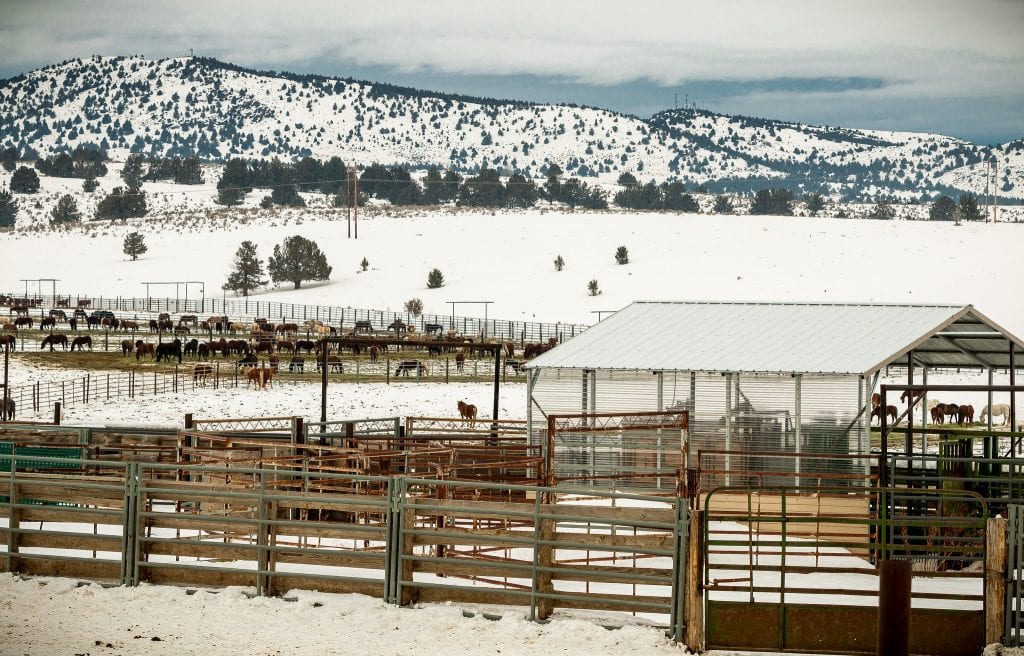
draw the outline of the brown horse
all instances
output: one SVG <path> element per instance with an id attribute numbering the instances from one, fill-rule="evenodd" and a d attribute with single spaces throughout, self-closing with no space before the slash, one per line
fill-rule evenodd
<path id="1" fill-rule="evenodd" d="M 144 342 L 140 340 L 136 342 L 136 359 L 138 362 L 143 355 L 148 355 L 155 360 L 156 355 L 156 344 Z"/>
<path id="2" fill-rule="evenodd" d="M 465 354 L 463 353 L 458 353 L 455 357 L 456 368 L 458 372 L 464 372 Z"/>
<path id="3" fill-rule="evenodd" d="M 88 346 L 89 350 L 92 351 L 92 345 L 93 345 L 91 336 L 85 335 L 84 336 L 74 337 L 70 349 L 73 353 L 77 347 L 80 352 L 84 350 L 84 346 Z"/>
<path id="4" fill-rule="evenodd" d="M 962 425 L 965 423 L 970 424 L 974 422 L 974 409 L 971 404 L 959 405 L 958 424 Z"/>
<path id="5" fill-rule="evenodd" d="M 470 421 L 470 427 L 473 427 L 477 417 L 477 407 L 474 405 L 466 403 L 460 400 L 457 404 L 458 409 L 460 413 L 460 418 L 467 419 Z"/>
<path id="6" fill-rule="evenodd" d="M 193 380 L 194 386 L 197 384 L 204 387 L 208 378 L 214 375 L 214 369 L 213 365 L 206 363 L 199 363 L 194 366 Z"/>
<path id="7" fill-rule="evenodd" d="M 49 334 L 42 340 L 40 349 L 42 350 L 48 346 L 50 347 L 50 351 L 53 352 L 55 345 L 60 345 L 65 350 L 67 350 L 68 344 L 67 336 L 62 334 Z"/>
<path id="8" fill-rule="evenodd" d="M 930 409 L 931 418 L 933 423 L 940 424 L 945 423 L 946 405 L 942 403 L 938 403 Z"/>
<path id="9" fill-rule="evenodd" d="M 898 416 L 898 410 L 896 406 L 892 405 L 887 405 L 885 408 L 885 412 L 894 424 Z M 872 418 L 872 424 L 876 416 L 879 420 L 881 424 L 882 414 L 882 407 L 880 404 L 874 407 L 871 414 Z"/>
<path id="10" fill-rule="evenodd" d="M 131 353 L 135 347 L 135 343 L 129 339 L 125 339 L 121 341 L 122 356 L 124 357 Z"/>

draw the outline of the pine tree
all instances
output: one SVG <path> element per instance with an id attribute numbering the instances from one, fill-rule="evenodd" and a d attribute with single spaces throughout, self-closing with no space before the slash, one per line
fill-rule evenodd
<path id="1" fill-rule="evenodd" d="M 717 214 L 730 214 L 734 211 L 732 200 L 728 197 L 720 194 L 716 199 L 713 211 Z"/>
<path id="2" fill-rule="evenodd" d="M 126 191 L 120 187 L 115 187 L 112 192 L 105 197 L 98 203 L 95 215 L 97 219 L 124 219 L 144 216 L 148 211 L 144 192 L 140 190 L 136 192 Z"/>
<path id="3" fill-rule="evenodd" d="M 256 246 L 253 242 L 245 240 L 236 252 L 232 270 L 227 281 L 221 288 L 234 291 L 237 295 L 240 291 L 243 296 L 248 296 L 251 289 L 267 284 L 267 280 L 261 279 L 264 275 L 263 262 L 256 256 Z"/>
<path id="4" fill-rule="evenodd" d="M 441 288 L 444 284 L 444 277 L 442 273 L 439 269 L 435 268 L 428 273 L 427 289 L 432 289 Z"/>
<path id="5" fill-rule="evenodd" d="M 126 160 L 120 176 L 126 184 L 130 192 L 134 193 L 140 191 L 143 180 L 143 171 L 144 159 L 141 154 L 131 154 Z"/>
<path id="6" fill-rule="evenodd" d="M 825 204 L 823 196 L 819 193 L 815 192 L 808 192 L 802 197 L 806 208 L 811 217 L 815 216 L 824 208 Z"/>
<path id="7" fill-rule="evenodd" d="M 890 204 L 881 200 L 871 210 L 867 218 L 878 220 L 890 220 L 894 218 L 895 212 Z"/>
<path id="8" fill-rule="evenodd" d="M 293 283 L 295 289 L 299 289 L 303 280 L 328 280 L 333 269 L 327 264 L 326 257 L 315 242 L 296 235 L 285 239 L 283 243 L 274 247 L 274 254 L 268 259 L 268 270 L 272 280 L 276 283 L 285 281 Z"/>
<path id="9" fill-rule="evenodd" d="M 599 288 L 598 282 L 595 278 L 588 282 L 587 288 L 590 296 L 594 296 L 599 295 L 601 292 Z"/>
<path id="10" fill-rule="evenodd" d="M 562 271 L 565 263 L 561 255 L 558 255 L 554 261 L 554 266 L 556 271 Z"/>
<path id="11" fill-rule="evenodd" d="M 83 182 L 83 190 L 88 193 L 95 191 L 99 185 L 98 181 L 94 178 L 86 178 Z"/>
<path id="12" fill-rule="evenodd" d="M 368 260 L 365 256 L 360 263 L 361 270 L 364 272 L 368 270 L 369 262 Z"/>
<path id="13" fill-rule="evenodd" d="M 127 235 L 123 243 L 123 252 L 127 255 L 131 256 L 132 261 L 136 261 L 138 256 L 147 252 L 148 248 L 144 242 L 144 238 L 142 234 L 138 232 L 133 232 Z"/>
<path id="14" fill-rule="evenodd" d="M 985 219 L 984 213 L 978 206 L 978 198 L 976 194 L 968 192 L 960 195 L 956 204 L 960 210 L 962 219 L 968 221 L 982 220 Z"/>
<path id="15" fill-rule="evenodd" d="M 621 265 L 628 264 L 629 261 L 628 250 L 626 246 L 619 246 L 616 251 L 615 255 L 615 259 L 617 263 Z"/>
<path id="16" fill-rule="evenodd" d="M 943 195 L 931 205 L 929 212 L 929 220 L 936 220 L 951 221 L 955 219 L 954 214 L 957 208 L 957 203 L 949 196 Z"/>
<path id="17" fill-rule="evenodd" d="M 34 194 L 39 190 L 40 184 L 39 178 L 36 172 L 32 169 L 25 166 L 20 166 L 12 175 L 10 183 L 10 190 L 15 193 Z"/>
<path id="18" fill-rule="evenodd" d="M 77 223 L 81 220 L 81 216 L 74 198 L 69 194 L 64 194 L 58 201 L 51 212 L 51 223 L 58 224 Z"/>
<path id="19" fill-rule="evenodd" d="M 5 228 L 14 227 L 16 222 L 18 208 L 17 203 L 14 199 L 10 191 L 5 189 L 0 191 L 0 227 Z"/>

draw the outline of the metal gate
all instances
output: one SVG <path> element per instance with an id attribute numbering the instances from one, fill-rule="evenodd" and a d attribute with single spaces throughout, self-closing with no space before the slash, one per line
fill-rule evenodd
<path id="1" fill-rule="evenodd" d="M 880 561 L 890 559 L 910 560 L 913 565 L 912 608 L 909 635 L 911 653 L 936 655 L 977 654 L 985 647 L 984 582 L 986 502 L 976 493 L 956 490 L 927 490 L 866 488 L 724 487 L 711 491 L 705 499 L 704 568 L 706 648 L 841 653 L 875 653 Z"/>
<path id="2" fill-rule="evenodd" d="M 1005 646 L 1020 647 L 1024 638 L 1024 617 L 1021 612 L 1024 605 L 1024 506 L 1017 504 L 1007 505 L 1008 517 L 1007 532 L 1005 616 L 1003 642 Z"/>

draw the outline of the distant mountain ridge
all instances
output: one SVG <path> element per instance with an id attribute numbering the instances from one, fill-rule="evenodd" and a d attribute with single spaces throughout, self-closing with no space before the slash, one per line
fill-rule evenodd
<path id="1" fill-rule="evenodd" d="M 611 184 L 625 171 L 642 181 L 679 180 L 715 191 L 746 191 L 781 185 L 795 191 L 819 191 L 844 200 L 917 199 L 941 193 L 984 192 L 986 161 L 999 162 L 998 194 L 1005 199 L 1024 199 L 1024 138 L 991 147 L 937 134 L 863 130 L 719 114 L 693 109 L 666 110 L 646 119 L 597 108 L 468 97 L 358 80 L 253 70 L 204 57 L 149 60 L 138 57 L 95 57 L 63 62 L 0 82 L 0 144 L 44 155 L 84 143 L 100 144 L 117 160 L 134 151 L 153 156 L 193 156 L 216 162 L 233 157 L 256 158 L 341 157 L 346 163 L 402 164 L 417 168 L 433 165 L 471 173 L 485 167 L 539 177 L 551 162 L 569 174 Z"/>

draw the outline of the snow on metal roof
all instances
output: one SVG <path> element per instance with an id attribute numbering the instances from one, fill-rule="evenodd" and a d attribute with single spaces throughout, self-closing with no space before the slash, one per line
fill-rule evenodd
<path id="1" fill-rule="evenodd" d="M 531 361 L 529 368 L 618 369 L 868 374 L 888 364 L 905 364 L 907 351 L 914 350 L 915 363 L 932 367 L 1008 367 L 1011 340 L 1024 353 L 1024 344 L 968 305 L 812 304 L 804 303 L 672 302 L 637 301 L 595 325 L 587 331 Z"/>

